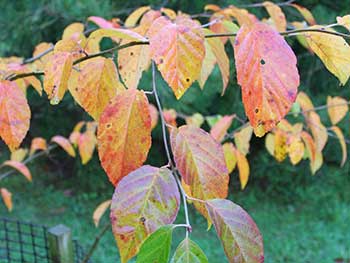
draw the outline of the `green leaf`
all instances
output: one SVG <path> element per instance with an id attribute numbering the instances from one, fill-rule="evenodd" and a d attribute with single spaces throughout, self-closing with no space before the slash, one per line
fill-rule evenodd
<path id="1" fill-rule="evenodd" d="M 185 238 L 179 245 L 176 250 L 171 260 L 171 263 L 208 263 L 208 260 L 206 256 L 200 247 L 194 242 L 188 238 Z"/>
<path id="2" fill-rule="evenodd" d="M 225 253 L 230 263 L 240 262 L 241 263 L 260 263 L 264 262 L 263 243 L 262 237 L 255 223 L 248 213 L 239 206 L 228 200 L 222 199 L 214 199 L 206 201 L 206 207 L 209 215 L 215 227 L 217 234 L 223 245 Z"/>
<path id="3" fill-rule="evenodd" d="M 137 263 L 162 263 L 168 262 L 171 248 L 172 237 L 172 233 L 175 225 L 166 225 L 161 227 L 152 234 L 145 240 L 140 249 L 139 253 L 137 257 Z"/>

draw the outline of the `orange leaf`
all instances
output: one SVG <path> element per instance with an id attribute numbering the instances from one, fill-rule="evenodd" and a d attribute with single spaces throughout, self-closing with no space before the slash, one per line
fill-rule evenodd
<path id="1" fill-rule="evenodd" d="M 118 50 L 118 67 L 120 75 L 125 85 L 129 88 L 137 88 L 140 79 L 141 79 L 143 71 L 147 70 L 151 62 L 149 52 L 149 45 L 137 45 L 124 49 Z M 142 18 L 139 26 L 131 30 L 143 36 L 147 35 L 147 33 L 153 21 L 162 14 L 158 11 L 149 10 Z M 131 42 L 123 40 L 121 44 L 125 45 Z"/>
<path id="2" fill-rule="evenodd" d="M 309 113 L 306 121 L 311 130 L 312 135 L 314 139 L 316 146 L 316 151 L 321 152 L 326 144 L 328 139 L 328 134 L 327 129 L 322 123 L 319 116 L 315 111 L 314 111 L 309 112 Z"/>
<path id="3" fill-rule="evenodd" d="M 287 23 L 286 18 L 283 12 L 279 6 L 269 1 L 264 1 L 263 4 L 273 21 L 275 26 L 277 30 L 281 32 L 285 31 L 287 27 Z"/>
<path id="4" fill-rule="evenodd" d="M 256 17 L 245 9 L 241 9 L 234 6 L 230 6 L 230 7 L 224 10 L 224 13 L 231 16 L 235 18 L 240 26 L 246 25 L 249 26 L 253 24 L 258 21 Z"/>
<path id="5" fill-rule="evenodd" d="M 177 99 L 180 99 L 185 92 L 199 76 L 205 54 L 204 39 L 203 31 L 198 23 L 184 16 L 178 16 L 173 23 L 167 18 L 163 16 L 154 21 L 149 31 L 150 43 L 150 54 L 152 58 L 156 63 L 164 79 L 172 89 Z"/>
<path id="6" fill-rule="evenodd" d="M 54 136 L 51 140 L 51 142 L 53 142 L 57 144 L 67 152 L 70 156 L 75 157 L 75 152 L 73 147 L 69 141 L 69 140 L 62 136 L 58 135 L 56 136 Z"/>
<path id="7" fill-rule="evenodd" d="M 246 186 L 248 182 L 249 178 L 250 170 L 249 164 L 247 159 L 239 150 L 235 149 L 234 148 L 235 155 L 236 155 L 238 171 L 239 171 L 239 177 L 241 185 L 241 189 L 243 190 Z"/>
<path id="8" fill-rule="evenodd" d="M 20 144 L 24 138 L 29 128 L 31 113 L 25 95 L 14 82 L 11 82 L 3 79 L 0 83 L 0 136 L 8 146 L 11 151 L 14 151 Z"/>
<path id="9" fill-rule="evenodd" d="M 99 223 L 101 218 L 108 208 L 110 208 L 111 202 L 113 200 L 106 200 L 98 205 L 96 209 L 94 210 L 93 215 L 93 220 L 96 227 L 98 227 Z"/>
<path id="10" fill-rule="evenodd" d="M 62 99 L 68 87 L 68 80 L 70 76 L 72 69 L 73 63 L 72 59 L 72 55 L 68 52 L 55 52 L 48 61 L 45 66 L 44 89 L 47 94 L 49 99 L 50 99 L 50 103 L 54 105 L 59 103 Z"/>
<path id="11" fill-rule="evenodd" d="M 323 157 L 322 152 L 316 152 L 315 159 L 315 161 L 314 162 L 310 162 L 310 166 L 312 174 L 313 175 L 320 169 L 323 163 Z"/>
<path id="12" fill-rule="evenodd" d="M 330 118 L 332 124 L 335 125 L 343 119 L 347 113 L 348 109 L 348 103 L 344 98 L 338 97 L 332 97 L 328 96 L 327 99 L 327 106 L 328 114 Z"/>
<path id="13" fill-rule="evenodd" d="M 4 203 L 9 211 L 12 211 L 13 206 L 12 201 L 12 196 L 11 192 L 10 192 L 5 188 L 1 188 L 0 191 L 2 198 L 4 202 Z"/>
<path id="14" fill-rule="evenodd" d="M 304 131 L 302 131 L 301 136 L 306 147 L 308 158 L 310 159 L 311 163 L 314 163 L 316 160 L 316 155 L 317 151 L 316 149 L 316 145 L 313 139 L 310 134 Z"/>
<path id="15" fill-rule="evenodd" d="M 210 135 L 216 140 L 220 142 L 223 140 L 227 132 L 227 131 L 230 127 L 235 116 L 233 115 L 227 115 L 223 117 L 211 128 L 210 133 Z"/>
<path id="16" fill-rule="evenodd" d="M 153 104 L 149 104 L 149 108 L 151 119 L 151 129 L 153 130 L 156 126 L 158 122 L 158 114 L 159 114 L 157 109 Z"/>
<path id="17" fill-rule="evenodd" d="M 28 181 L 32 181 L 32 177 L 30 172 L 26 165 L 20 162 L 11 160 L 10 160 L 3 162 L 3 165 L 8 166 L 9 166 L 15 169 L 25 176 Z"/>
<path id="18" fill-rule="evenodd" d="M 194 126 L 185 125 L 177 129 L 171 129 L 171 145 L 176 165 L 183 179 L 184 183 L 188 185 L 191 191 L 191 196 L 202 200 L 206 200 L 216 198 L 227 198 L 228 184 L 229 178 L 224 155 L 221 145 L 214 140 L 208 133 L 201 129 Z M 207 212 L 202 203 L 196 202 L 194 200 L 195 207 L 199 210 L 201 214 L 207 218 Z"/>
<path id="19" fill-rule="evenodd" d="M 341 146 L 342 152 L 342 156 L 341 167 L 343 167 L 346 161 L 347 157 L 347 148 L 344 136 L 340 128 L 336 126 L 334 126 L 330 128 L 336 135 L 338 139 Z"/>
<path id="20" fill-rule="evenodd" d="M 88 130 L 81 134 L 80 135 L 78 141 L 78 146 L 80 157 L 81 155 L 82 164 L 86 164 L 91 159 L 96 146 L 97 140 L 96 141 L 95 131 L 90 131 Z"/>
<path id="21" fill-rule="evenodd" d="M 113 185 L 117 185 L 122 178 L 132 171 L 140 167 L 146 159 L 151 145 L 151 121 L 148 100 L 144 92 L 134 89 L 129 89 L 117 95 L 114 99 L 111 104 L 109 104 L 101 115 L 98 127 L 98 152 L 103 167 Z"/>
<path id="22" fill-rule="evenodd" d="M 124 86 L 119 81 L 117 70 L 113 61 L 109 59 L 101 57 L 97 57 L 90 60 L 81 67 L 78 80 L 76 87 L 70 87 L 70 91 L 74 99 L 97 121 L 103 110 L 118 92 L 125 90 Z"/>
<path id="23" fill-rule="evenodd" d="M 30 155 L 34 154 L 35 151 L 39 150 L 43 150 L 43 151 L 47 149 L 47 144 L 45 139 L 40 137 L 36 137 L 38 138 L 34 138 L 31 143 L 31 146 L 29 154 Z"/>
<path id="24" fill-rule="evenodd" d="M 262 23 L 258 22 L 250 27 L 243 25 L 236 38 L 235 51 L 235 56 L 238 82 L 242 87 L 242 93 L 244 108 L 256 135 L 260 137 L 270 130 L 287 114 L 296 98 L 297 88 L 299 85 L 299 76 L 296 64 L 297 60 L 293 52 L 285 40 L 278 33 L 269 26 Z"/>

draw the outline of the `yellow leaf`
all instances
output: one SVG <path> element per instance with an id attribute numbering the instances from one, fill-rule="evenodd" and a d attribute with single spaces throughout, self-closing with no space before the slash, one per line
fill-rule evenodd
<path id="1" fill-rule="evenodd" d="M 342 17 L 337 16 L 339 17 L 336 18 L 338 24 L 343 26 L 349 30 L 350 32 L 350 15 L 346 15 Z"/>
<path id="2" fill-rule="evenodd" d="M 298 10 L 299 12 L 304 18 L 308 23 L 310 25 L 316 25 L 316 21 L 313 16 L 311 12 L 306 8 L 302 6 L 295 4 L 291 4 L 291 6 L 292 6 Z"/>
<path id="3" fill-rule="evenodd" d="M 342 37 L 334 35 L 321 33 L 322 32 L 308 32 L 303 34 L 304 35 L 310 48 L 322 61 L 328 70 L 338 78 L 342 85 L 345 85 L 350 75 L 350 48 L 348 44 Z M 322 29 L 322 26 L 312 26 L 311 29 Z"/>
<path id="4" fill-rule="evenodd" d="M 10 158 L 11 160 L 20 162 L 24 160 L 28 153 L 28 149 L 20 148 L 16 150 L 12 152 L 11 151 L 11 156 Z"/>
<path id="5" fill-rule="evenodd" d="M 263 4 L 273 21 L 276 29 L 281 32 L 286 30 L 287 24 L 286 18 L 283 12 L 279 6 L 269 1 L 264 1 Z"/>
<path id="6" fill-rule="evenodd" d="M 62 39 L 69 39 L 74 38 L 83 33 L 84 31 L 84 24 L 80 23 L 72 23 L 65 28 L 63 32 Z"/>
<path id="7" fill-rule="evenodd" d="M 12 211 L 13 206 L 12 201 L 12 196 L 11 192 L 10 192 L 5 188 L 1 188 L 0 191 L 2 198 L 4 202 L 4 203 L 9 211 Z"/>
<path id="8" fill-rule="evenodd" d="M 307 156 L 310 160 L 312 164 L 313 163 L 316 161 L 316 145 L 311 135 L 308 133 L 304 131 L 301 132 L 301 137 L 306 147 L 306 150 Z"/>
<path id="9" fill-rule="evenodd" d="M 3 165 L 12 167 L 13 168 L 20 172 L 23 176 L 25 176 L 28 181 L 32 181 L 32 177 L 30 172 L 26 165 L 20 162 L 11 160 L 10 160 L 3 162 Z"/>
<path id="10" fill-rule="evenodd" d="M 340 128 L 336 126 L 334 126 L 330 128 L 336 135 L 338 139 L 341 146 L 342 152 L 342 156 L 341 167 L 343 167 L 346 161 L 347 157 L 347 148 L 344 136 Z"/>
<path id="11" fill-rule="evenodd" d="M 252 136 L 253 130 L 252 126 L 248 124 L 248 126 L 242 129 L 234 134 L 234 141 L 237 148 L 243 155 L 247 155 L 249 152 L 250 141 Z"/>
<path id="12" fill-rule="evenodd" d="M 302 92 L 299 92 L 296 99 L 296 103 L 297 101 L 304 112 L 309 112 L 313 110 L 314 108 L 314 106 L 309 97 L 306 93 Z"/>
<path id="13" fill-rule="evenodd" d="M 274 148 L 274 156 L 278 162 L 281 162 L 286 158 L 287 154 L 287 137 L 285 132 L 279 129 L 277 129 L 275 133 Z"/>
<path id="14" fill-rule="evenodd" d="M 68 80 L 70 76 L 72 69 L 73 63 L 72 59 L 72 55 L 68 52 L 55 52 L 48 61 L 45 66 L 44 89 L 47 94 L 51 104 L 55 105 L 59 103 L 62 99 L 68 87 Z"/>
<path id="15" fill-rule="evenodd" d="M 133 11 L 127 18 L 124 24 L 125 27 L 134 27 L 142 16 L 149 10 L 151 9 L 150 6 L 142 6 L 144 7 L 140 7 Z"/>
<path id="16" fill-rule="evenodd" d="M 93 220 L 96 227 L 98 227 L 100 220 L 103 215 L 108 208 L 110 208 L 111 202 L 111 200 L 107 200 L 98 205 L 94 211 L 93 216 Z"/>
<path id="17" fill-rule="evenodd" d="M 320 169 L 323 163 L 323 157 L 322 152 L 316 152 L 315 156 L 315 160 L 313 163 L 311 160 L 310 165 L 310 166 L 312 174 L 313 175 Z"/>
<path id="18" fill-rule="evenodd" d="M 167 8 L 163 8 L 163 7 L 159 10 L 167 16 L 172 20 L 176 19 L 176 15 L 177 16 L 175 11 L 171 9 Z"/>
<path id="19" fill-rule="evenodd" d="M 239 150 L 235 150 L 235 154 L 236 156 L 238 169 L 239 173 L 239 177 L 241 185 L 241 189 L 243 190 L 247 184 L 248 182 L 250 171 L 250 169 L 249 164 L 247 159 Z"/>
<path id="20" fill-rule="evenodd" d="M 235 168 L 237 163 L 237 158 L 235 152 L 235 148 L 233 144 L 231 143 L 224 143 L 222 147 L 223 149 L 225 160 L 229 175 Z"/>
<path id="21" fill-rule="evenodd" d="M 275 148 L 275 135 L 271 133 L 269 133 L 266 135 L 265 142 L 265 146 L 267 150 L 270 154 L 270 155 L 274 156 Z"/>
<path id="22" fill-rule="evenodd" d="M 108 104 L 115 96 L 117 94 L 125 89 L 123 85 L 119 81 L 117 70 L 114 63 L 111 59 L 101 57 L 97 57 L 90 60 L 85 63 L 80 70 L 78 81 L 76 87 L 70 87 L 70 91 L 74 99 L 96 120 L 98 120 L 102 112 Z"/>
<path id="23" fill-rule="evenodd" d="M 328 96 L 327 99 L 327 106 L 328 114 L 330 118 L 332 124 L 335 125 L 344 118 L 347 113 L 348 109 L 349 109 L 348 104 L 349 104 L 344 98 L 338 97 L 332 97 Z"/>
<path id="24" fill-rule="evenodd" d="M 29 155 L 33 155 L 35 152 L 35 151 L 39 150 L 43 150 L 43 151 L 47 149 L 47 144 L 45 139 L 40 137 L 36 137 L 38 138 L 34 138 L 31 143 L 31 146 Z"/>
<path id="25" fill-rule="evenodd" d="M 302 159 L 303 158 L 305 149 L 304 144 L 301 140 L 299 136 L 293 135 L 288 138 L 288 147 L 287 151 L 292 164 L 295 165 L 299 163 Z"/>
<path id="26" fill-rule="evenodd" d="M 154 21 L 150 29 L 148 34 L 150 38 L 150 54 L 152 58 L 156 63 L 164 79 L 172 89 L 177 99 L 180 99 L 182 96 L 195 80 L 198 79 L 201 69 L 203 60 L 205 56 L 204 37 L 203 30 L 197 22 L 185 16 L 178 16 L 174 22 L 163 16 Z"/>
<path id="27" fill-rule="evenodd" d="M 312 112 L 309 112 L 307 120 L 306 119 L 308 126 L 309 126 L 316 145 L 316 151 L 321 152 L 326 144 L 328 139 L 328 134 L 327 129 L 322 123 L 319 116 L 315 111 L 310 111 Z"/>

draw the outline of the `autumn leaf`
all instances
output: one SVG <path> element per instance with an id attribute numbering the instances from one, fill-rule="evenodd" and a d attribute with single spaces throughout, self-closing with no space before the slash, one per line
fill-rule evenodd
<path id="1" fill-rule="evenodd" d="M 236 33 L 240 29 L 239 28 L 236 24 L 232 22 L 232 18 L 228 15 L 223 13 L 224 12 L 217 12 L 212 15 L 210 19 L 210 24 L 211 22 L 210 29 L 211 31 L 217 34 L 229 34 Z M 236 39 L 232 36 L 233 37 L 221 37 L 219 38 L 224 45 L 228 39 L 231 43 L 232 47 L 234 46 L 234 39 Z"/>
<path id="2" fill-rule="evenodd" d="M 338 78 L 342 85 L 345 85 L 350 75 L 350 47 L 346 41 L 342 37 L 330 34 L 325 34 L 321 32 L 307 32 L 302 35 L 304 35 L 310 48 L 322 61 L 328 70 Z M 326 30 L 320 26 L 312 26 L 311 29 L 317 29 Z"/>
<path id="3" fill-rule="evenodd" d="M 287 149 L 290 160 L 293 165 L 295 165 L 299 163 L 302 159 L 304 155 L 305 149 L 304 143 L 302 141 L 300 137 L 300 136 L 295 135 L 291 135 L 288 139 L 288 147 Z"/>
<path id="4" fill-rule="evenodd" d="M 16 161 L 10 160 L 8 160 L 4 162 L 3 165 L 6 166 L 13 167 L 11 168 L 15 169 L 23 175 L 27 180 L 31 182 L 32 181 L 32 177 L 30 172 L 26 165 L 23 163 Z"/>
<path id="5" fill-rule="evenodd" d="M 319 153 L 320 152 L 322 151 L 326 144 L 328 139 L 328 135 L 327 128 L 323 125 L 319 116 L 315 111 L 311 111 L 310 113 L 309 111 L 306 121 L 310 129 L 316 145 L 316 149 Z"/>
<path id="6" fill-rule="evenodd" d="M 70 87 L 70 91 L 74 99 L 96 120 L 98 120 L 102 112 L 108 104 L 117 94 L 125 89 L 123 85 L 119 81 L 117 70 L 113 61 L 109 59 L 101 57 L 97 57 L 86 62 L 80 69 L 77 85 L 74 87 Z"/>
<path id="7" fill-rule="evenodd" d="M 247 11 L 247 10 L 242 8 L 238 8 L 232 5 L 222 11 L 224 11 L 224 14 L 229 15 L 237 20 L 237 21 L 240 26 L 247 25 L 245 26 L 250 26 L 259 20 L 252 14 Z"/>
<path id="8" fill-rule="evenodd" d="M 303 92 L 299 92 L 296 99 L 296 102 L 299 103 L 300 106 L 305 115 L 307 116 L 309 113 L 310 112 L 314 110 L 314 106 L 311 100 L 307 94 Z"/>
<path id="9" fill-rule="evenodd" d="M 190 191 L 189 195 L 198 199 L 205 200 L 216 198 L 226 198 L 228 190 L 228 184 L 229 178 L 224 156 L 221 145 L 212 138 L 208 133 L 201 129 L 194 126 L 185 125 L 177 129 L 173 128 L 171 131 L 171 146 L 176 166 L 180 173 L 185 184 L 189 185 Z M 203 204 L 198 202 L 194 202 L 196 208 L 207 218 L 207 214 Z"/>
<path id="10" fill-rule="evenodd" d="M 151 120 L 148 101 L 144 92 L 134 89 L 129 89 L 117 95 L 109 105 L 105 109 L 100 118 L 98 129 L 98 151 L 102 166 L 106 172 L 113 185 L 116 185 L 122 178 L 132 171 L 140 167 L 146 159 L 151 145 Z"/>
<path id="11" fill-rule="evenodd" d="M 186 124 L 189 125 L 193 125 L 199 128 L 201 127 L 201 126 L 204 122 L 204 117 L 199 113 L 195 113 L 191 116 L 189 116 L 185 118 Z"/>
<path id="12" fill-rule="evenodd" d="M 158 168 L 146 165 L 132 172 L 123 178 L 117 186 L 113 196 L 111 208 L 111 221 L 114 235 L 118 245 L 122 263 L 124 263 L 137 254 L 143 241 L 152 233 L 161 226 L 173 223 L 178 212 L 180 202 L 180 198 L 176 182 L 170 170 L 166 168 Z"/>
<path id="13" fill-rule="evenodd" d="M 235 151 L 235 148 L 233 144 L 229 142 L 226 143 L 222 145 L 223 149 L 224 157 L 225 157 L 225 161 L 228 171 L 229 175 L 235 168 L 237 163 L 237 159 Z"/>
<path id="14" fill-rule="evenodd" d="M 293 52 L 285 40 L 274 30 L 269 25 L 258 22 L 249 27 L 244 25 L 239 31 L 236 38 L 235 51 L 235 56 L 238 82 L 242 88 L 242 94 L 244 107 L 247 115 L 256 135 L 260 137 L 273 128 L 289 111 L 296 97 L 297 89 L 299 85 L 299 76 L 296 64 L 296 58 Z"/>
<path id="15" fill-rule="evenodd" d="M 350 31 L 350 15 L 346 15 L 342 17 L 339 17 L 339 15 L 336 19 L 338 24 L 343 26 Z"/>
<path id="16" fill-rule="evenodd" d="M 247 155 L 249 152 L 250 145 L 250 141 L 252 136 L 253 130 L 253 129 L 248 123 L 248 125 L 237 132 L 234 133 L 234 141 L 237 148 L 243 155 Z"/>
<path id="17" fill-rule="evenodd" d="M 330 129 L 334 132 L 338 139 L 341 146 L 342 154 L 343 157 L 342 158 L 341 165 L 339 166 L 343 167 L 346 161 L 347 157 L 347 148 L 345 139 L 343 133 L 340 128 L 336 126 L 332 126 Z"/>
<path id="18" fill-rule="evenodd" d="M 279 129 L 277 129 L 275 133 L 274 140 L 274 155 L 275 159 L 279 162 L 281 162 L 286 158 L 287 154 L 287 134 L 283 131 Z"/>
<path id="19" fill-rule="evenodd" d="M 65 28 L 62 35 L 62 39 L 75 39 L 79 38 L 79 35 L 84 33 L 84 25 L 85 24 L 76 22 L 69 25 Z"/>
<path id="20" fill-rule="evenodd" d="M 154 21 L 149 31 L 148 35 L 150 39 L 150 56 L 156 63 L 164 79 L 172 89 L 177 99 L 180 99 L 182 96 L 191 85 L 199 76 L 202 67 L 202 63 L 205 56 L 204 37 L 203 31 L 198 23 L 184 16 L 178 16 L 173 23 L 167 18 L 163 16 Z"/>
<path id="21" fill-rule="evenodd" d="M 348 104 L 350 104 L 350 102 L 348 102 L 343 98 L 336 96 L 337 97 L 332 97 L 328 96 L 327 99 L 327 106 L 328 114 L 330 118 L 332 124 L 335 125 L 339 122 L 346 116 L 347 112 L 349 109 Z"/>
<path id="22" fill-rule="evenodd" d="M 241 185 L 241 189 L 243 190 L 246 186 L 248 182 L 250 173 L 250 169 L 248 161 L 246 157 L 238 150 L 234 148 L 234 153 L 236 157 L 238 170 L 239 172 L 239 178 Z"/>
<path id="23" fill-rule="evenodd" d="M 95 134 L 95 132 L 87 131 L 79 135 L 78 142 L 78 148 L 79 152 L 82 162 L 83 165 L 89 162 L 93 155 L 93 153 L 95 149 L 97 141 Z"/>
<path id="24" fill-rule="evenodd" d="M 309 25 L 316 25 L 317 23 L 311 12 L 306 8 L 297 4 L 289 4 L 292 6 L 299 11 L 299 12 L 304 18 Z"/>
<path id="25" fill-rule="evenodd" d="M 121 77 L 125 85 L 129 88 L 137 88 L 139 82 L 142 76 L 143 71 L 148 69 L 151 61 L 149 51 L 149 45 L 137 45 L 124 49 L 120 49 L 118 52 L 118 69 Z M 143 16 L 138 27 L 131 29 L 131 30 L 143 36 L 147 35 L 150 27 L 154 20 L 161 16 L 161 12 L 157 11 L 150 10 L 145 14 Z M 124 45 L 130 43 L 131 41 L 122 40 L 121 44 Z"/>
<path id="26" fill-rule="evenodd" d="M 171 263 L 208 263 L 208 260 L 206 256 L 200 247 L 193 241 L 187 237 L 178 245 L 176 249 L 174 254 L 170 262 Z"/>
<path id="27" fill-rule="evenodd" d="M 170 254 L 171 248 L 172 237 L 172 233 L 175 227 L 174 225 L 166 225 L 160 227 L 153 233 L 143 242 L 137 257 L 136 263 L 163 262 L 168 262 Z"/>
<path id="28" fill-rule="evenodd" d="M 302 132 L 301 133 L 301 137 L 306 147 L 307 155 L 307 156 L 310 160 L 311 163 L 314 163 L 316 160 L 316 154 L 317 152 L 316 145 L 311 135 L 308 133 L 304 131 Z"/>
<path id="29" fill-rule="evenodd" d="M 93 213 L 93 220 L 96 227 L 98 227 L 99 223 L 101 218 L 109 207 L 110 207 L 111 203 L 112 200 L 107 200 L 99 204 L 96 208 Z"/>
<path id="30" fill-rule="evenodd" d="M 35 153 L 35 151 L 40 150 L 41 150 L 43 151 L 47 149 L 47 144 L 45 139 L 40 137 L 37 137 L 33 139 L 31 143 L 31 147 L 30 150 L 29 155 L 31 155 Z"/>
<path id="31" fill-rule="evenodd" d="M 268 133 L 265 138 L 265 146 L 270 155 L 274 156 L 274 152 L 275 144 L 274 146 L 275 139 L 275 135 L 272 133 Z"/>
<path id="32" fill-rule="evenodd" d="M 52 136 L 51 142 L 53 142 L 57 144 L 69 154 L 70 156 L 75 157 L 75 151 L 73 147 L 69 141 L 69 140 L 62 136 L 58 135 L 53 137 Z"/>
<path id="33" fill-rule="evenodd" d="M 87 18 L 87 20 L 92 22 L 99 26 L 101 28 L 120 28 L 121 26 L 114 20 L 109 21 L 101 17 L 95 16 L 91 16 Z"/>
<path id="34" fill-rule="evenodd" d="M 72 54 L 68 52 L 56 52 L 51 55 L 51 57 L 46 64 L 44 70 L 45 74 L 44 83 L 44 89 L 49 99 L 51 104 L 55 105 L 59 103 L 62 99 L 68 87 L 68 81 L 72 70 L 73 62 L 72 58 Z"/>
<path id="35" fill-rule="evenodd" d="M 114 39 L 119 39 L 119 40 L 123 39 L 127 40 L 136 41 L 147 42 L 147 39 L 141 35 L 133 31 L 128 29 L 112 28 L 101 28 L 103 29 L 98 29 L 91 33 L 87 41 L 89 42 L 91 41 L 95 41 L 99 42 L 103 37 L 106 37 Z"/>
<path id="36" fill-rule="evenodd" d="M 163 110 L 163 115 L 165 122 L 169 125 L 173 127 L 177 127 L 177 121 L 176 123 L 177 114 L 175 110 L 173 109 L 167 109 Z"/>
<path id="37" fill-rule="evenodd" d="M 316 175 L 314 174 L 322 167 L 323 161 L 323 157 L 322 152 L 316 152 L 315 159 L 315 160 L 316 161 L 310 162 L 310 166 L 312 175 Z"/>
<path id="38" fill-rule="evenodd" d="M 12 199 L 12 195 L 11 192 L 10 192 L 5 188 L 0 188 L 0 190 L 1 196 L 3 200 L 6 207 L 7 207 L 8 211 L 12 211 L 13 207 Z"/>
<path id="39" fill-rule="evenodd" d="M 153 104 L 149 104 L 149 108 L 151 119 L 151 130 L 153 130 L 157 125 L 159 116 L 158 116 L 159 114 L 157 109 Z"/>
<path id="40" fill-rule="evenodd" d="M 224 138 L 227 132 L 227 131 L 230 127 L 235 116 L 236 115 L 225 115 L 227 116 L 223 116 L 219 121 L 218 120 L 215 124 L 211 129 L 210 131 L 210 135 L 216 140 L 219 142 L 221 142 Z"/>
<path id="41" fill-rule="evenodd" d="M 176 19 L 177 15 L 175 11 L 171 9 L 167 8 L 161 7 L 160 11 L 170 18 L 172 20 Z"/>
<path id="42" fill-rule="evenodd" d="M 264 3 L 263 1 L 263 5 L 266 9 L 274 23 L 275 26 L 277 30 L 281 32 L 285 31 L 287 27 L 287 23 L 286 18 L 281 8 L 277 5 L 269 1 L 265 1 Z"/>
<path id="43" fill-rule="evenodd" d="M 28 153 L 28 149 L 22 148 L 20 148 L 16 150 L 12 152 L 11 151 L 11 155 L 10 160 L 21 162 L 24 160 Z"/>
<path id="44" fill-rule="evenodd" d="M 222 96 L 227 88 L 227 86 L 229 79 L 230 68 L 229 64 L 229 60 L 225 50 L 224 44 L 220 40 L 219 38 L 205 38 L 205 50 L 206 52 L 201 71 L 199 80 L 198 80 L 201 87 L 203 89 L 205 83 L 214 68 L 215 64 L 217 63 L 219 67 L 221 74 L 223 83 Z M 204 32 L 207 36 L 214 33 L 208 29 L 204 29 Z"/>
<path id="45" fill-rule="evenodd" d="M 125 21 L 124 26 L 127 27 L 134 27 L 142 16 L 148 11 L 151 9 L 150 6 L 144 6 L 140 7 L 135 10 L 129 15 Z"/>
<path id="46" fill-rule="evenodd" d="M 225 253 L 230 263 L 240 262 L 259 263 L 264 262 L 263 240 L 258 228 L 255 223 L 246 211 L 245 211 L 239 206 L 228 200 L 222 199 L 215 199 L 206 201 L 206 207 L 210 217 L 215 227 L 218 236 L 224 248 Z"/>
<path id="47" fill-rule="evenodd" d="M 31 116 L 31 112 L 24 93 L 18 87 L 14 82 L 9 81 L 5 80 L 1 80 L 0 83 L 0 135 L 2 139 L 8 146 L 11 152 L 18 148 L 20 144 L 26 135 L 28 130 Z"/>

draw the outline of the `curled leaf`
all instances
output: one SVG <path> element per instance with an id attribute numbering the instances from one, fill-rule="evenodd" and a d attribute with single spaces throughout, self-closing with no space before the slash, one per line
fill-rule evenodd
<path id="1" fill-rule="evenodd" d="M 57 144 L 67 152 L 70 156 L 75 157 L 75 151 L 73 147 L 69 141 L 69 140 L 62 136 L 58 135 L 53 137 L 52 136 L 51 142 L 53 142 Z"/>
<path id="2" fill-rule="evenodd" d="M 23 163 L 16 161 L 10 160 L 8 160 L 4 162 L 3 165 L 11 167 L 15 169 L 19 172 L 24 176 L 25 176 L 28 181 L 32 181 L 32 177 L 30 172 L 26 165 Z"/>
<path id="3" fill-rule="evenodd" d="M 96 227 L 98 227 L 99 223 L 101 218 L 109 207 L 110 207 L 111 203 L 111 200 L 107 200 L 99 204 L 96 208 L 93 213 L 93 220 Z"/>
<path id="4" fill-rule="evenodd" d="M 5 188 L 0 188 L 1 197 L 2 197 L 4 203 L 8 210 L 8 211 L 12 211 L 13 207 L 12 198 L 12 193 L 10 192 Z"/>

